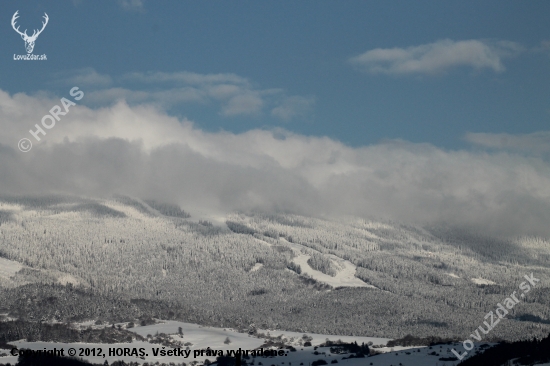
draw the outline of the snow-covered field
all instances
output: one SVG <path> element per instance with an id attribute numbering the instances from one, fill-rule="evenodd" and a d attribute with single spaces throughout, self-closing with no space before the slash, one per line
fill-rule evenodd
<path id="1" fill-rule="evenodd" d="M 0 277 L 6 279 L 8 279 L 16 274 L 19 270 L 23 268 L 23 265 L 18 262 L 9 260 L 4 258 L 0 258 Z"/>
<path id="2" fill-rule="evenodd" d="M 294 251 L 296 256 L 291 261 L 301 267 L 302 274 L 335 288 L 338 287 L 365 287 L 376 288 L 376 287 L 366 283 L 355 276 L 356 266 L 350 262 L 337 257 L 333 255 L 324 255 L 334 261 L 340 269 L 335 277 L 333 277 L 312 268 L 308 263 L 309 255 L 302 253 L 313 250 L 300 244 L 292 243 L 281 237 L 279 240 Z M 257 238 L 254 239 L 264 245 L 272 246 L 272 244 Z M 259 270 L 261 266 L 260 264 L 256 264 L 251 270 L 251 272 Z"/>
<path id="3" fill-rule="evenodd" d="M 0 283 L 1 285 L 3 281 L 6 285 L 12 283 L 10 277 L 14 276 L 23 266 L 21 263 L 9 260 L 4 258 L 0 258 Z"/>
<path id="4" fill-rule="evenodd" d="M 328 339 L 332 341 L 340 340 L 347 343 L 356 342 L 360 345 L 362 343 L 368 344 L 370 341 L 374 345 L 386 345 L 389 340 L 392 340 L 388 338 L 367 337 L 357 336 L 352 336 L 330 335 L 310 333 L 306 333 L 307 336 L 312 338 L 311 339 L 312 346 L 317 346 L 323 343 Z M 294 332 L 279 330 L 267 330 L 257 329 L 258 333 L 268 334 L 272 337 L 277 337 L 282 335 L 282 338 L 288 340 L 288 343 L 296 344 L 296 342 L 289 342 L 293 337 L 296 341 L 302 337 L 305 333 Z"/>
<path id="5" fill-rule="evenodd" d="M 195 360 L 201 365 L 206 358 L 213 362 L 216 357 L 208 356 L 195 356 L 194 351 L 204 350 L 208 348 L 215 350 L 222 350 L 225 356 L 228 350 L 250 350 L 259 348 L 266 340 L 230 329 L 210 327 L 174 321 L 167 321 L 157 324 L 132 328 L 130 330 L 144 337 L 158 333 L 170 334 L 172 338 L 186 344 L 183 348 L 190 351 L 189 357 L 179 356 L 154 356 L 153 349 L 171 349 L 162 345 L 139 341 L 129 343 L 107 344 L 75 343 L 69 344 L 64 343 L 30 342 L 21 341 L 10 342 L 20 348 L 27 348 L 35 350 L 64 349 L 66 354 L 70 348 L 90 348 L 101 349 L 105 357 L 90 356 L 82 358 L 94 363 L 102 363 L 106 360 L 110 363 L 117 360 L 139 362 L 190 363 Z M 307 365 L 312 362 L 320 359 L 325 360 L 329 365 L 334 360 L 343 365 L 350 366 L 362 366 L 366 365 L 387 366 L 403 364 L 409 366 L 448 366 L 455 365 L 457 361 L 443 361 L 439 358 L 454 357 L 451 351 L 452 346 L 446 345 L 430 347 L 412 347 L 376 348 L 372 350 L 385 353 L 366 358 L 344 359 L 348 354 L 331 354 L 329 348 L 314 348 L 328 339 L 332 341 L 355 342 L 359 344 L 371 342 L 375 345 L 385 345 L 389 339 L 382 338 L 329 335 L 306 333 L 311 339 L 312 346 L 306 347 L 299 345 L 298 341 L 302 339 L 303 333 L 274 330 L 258 330 L 258 333 L 263 333 L 272 337 L 281 337 L 285 344 L 292 344 L 296 349 L 295 353 L 287 350 L 286 355 L 259 359 L 264 365 L 286 366 L 291 365 Z M 146 355 L 143 359 L 132 356 L 109 356 L 109 348 L 143 348 Z M 14 364 L 18 358 L 14 356 L 0 357 L 0 363 L 10 363 Z M 178 334 L 178 327 L 182 327 L 183 337 Z M 457 350 L 461 350 L 460 346 L 456 344 Z M 476 344 L 476 351 L 480 345 Z"/>
<path id="6" fill-rule="evenodd" d="M 350 262 L 337 257 L 333 255 L 326 255 L 341 268 L 336 276 L 333 277 L 314 269 L 307 263 L 310 256 L 302 253 L 305 250 L 313 250 L 305 247 L 303 245 L 289 242 L 283 238 L 278 239 L 292 249 L 297 256 L 292 261 L 296 264 L 301 266 L 302 273 L 318 281 L 329 285 L 333 287 L 366 287 L 377 288 L 355 277 L 356 266 Z"/>
<path id="7" fill-rule="evenodd" d="M 302 273 L 318 281 L 329 285 L 333 287 L 375 287 L 370 285 L 369 285 L 357 278 L 355 275 L 356 268 L 350 261 L 342 261 L 344 268 L 338 272 L 338 274 L 334 277 L 325 274 L 310 267 L 308 263 L 309 255 L 301 254 L 291 260 L 296 264 L 301 266 Z"/>
<path id="8" fill-rule="evenodd" d="M 184 362 L 188 364 L 193 361 L 197 361 L 201 365 L 206 358 L 213 361 L 215 357 L 198 356 L 194 357 L 193 351 L 203 349 L 209 345 L 212 350 L 223 350 L 225 355 L 226 350 L 238 350 L 237 344 L 244 350 L 250 350 L 258 346 L 258 339 L 253 338 L 241 339 L 234 337 L 234 341 L 229 346 L 218 340 L 214 341 L 209 341 L 200 336 L 201 340 L 197 339 L 193 346 L 188 347 L 191 351 L 189 358 L 174 356 L 154 356 L 151 349 L 163 347 L 145 342 L 122 343 L 116 344 L 94 344 L 74 343 L 70 344 L 60 343 L 32 342 L 11 342 L 19 348 L 26 348 L 37 350 L 63 348 L 66 354 L 69 348 L 90 348 L 101 349 L 107 357 L 82 357 L 87 360 L 94 363 L 102 363 L 106 360 L 110 363 L 117 360 L 123 360 L 127 362 L 162 362 L 167 363 L 171 362 L 178 363 Z M 410 366 L 447 366 L 456 365 L 457 361 L 440 361 L 441 357 L 453 357 L 449 347 L 445 344 L 442 348 L 438 346 L 431 349 L 426 347 L 392 351 L 387 353 L 365 358 L 349 359 L 342 359 L 350 355 L 341 355 L 331 354 L 328 348 L 319 348 L 315 351 L 313 346 L 298 348 L 296 352 L 287 352 L 285 356 L 281 356 L 265 358 L 260 357 L 256 358 L 265 365 L 274 365 L 279 366 L 309 364 L 314 361 L 321 359 L 325 360 L 329 364 L 336 359 L 339 364 L 350 366 L 362 366 L 366 365 L 383 366 L 394 366 L 400 364 Z M 142 359 L 130 356 L 109 356 L 109 348 L 143 348 L 147 356 Z M 14 364 L 18 358 L 14 356 L 0 357 L 0 363 L 10 363 Z M 193 342 L 192 338 L 184 335 L 184 339 Z M 231 338 L 235 335 L 227 331 Z"/>

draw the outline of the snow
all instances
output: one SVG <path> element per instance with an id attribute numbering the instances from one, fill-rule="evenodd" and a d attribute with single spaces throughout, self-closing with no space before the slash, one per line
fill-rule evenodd
<path id="1" fill-rule="evenodd" d="M 73 346 L 78 352 L 78 348 L 101 348 L 106 357 L 96 357 L 90 356 L 82 358 L 95 363 L 102 363 L 106 360 L 110 363 L 117 360 L 140 362 L 184 362 L 188 364 L 192 361 L 198 361 L 202 363 L 205 359 L 215 360 L 215 357 L 200 356 L 194 357 L 193 351 L 208 348 L 216 350 L 223 350 L 225 355 L 227 349 L 238 349 L 237 344 L 244 350 L 250 350 L 259 346 L 263 341 L 246 335 L 235 336 L 235 332 L 221 330 L 221 334 L 216 334 L 219 329 L 205 327 L 204 330 L 196 329 L 193 333 L 188 329 L 184 329 L 184 339 L 192 343 L 190 358 L 176 356 L 154 357 L 151 349 L 163 347 L 145 342 L 122 343 L 116 344 L 91 344 L 75 343 L 71 344 L 59 343 L 36 342 L 30 343 L 21 341 L 10 342 L 20 348 L 24 347 L 36 350 L 63 348 L 66 354 L 69 348 Z M 297 365 L 303 362 L 305 366 L 316 360 L 325 359 L 329 365 L 333 359 L 337 359 L 339 364 L 347 366 L 361 366 L 368 365 L 372 362 L 373 366 L 393 366 L 401 364 L 409 366 L 447 366 L 456 365 L 458 361 L 440 361 L 440 357 L 454 357 L 450 350 L 452 346 L 443 345 L 440 349 L 438 345 L 431 349 L 427 347 L 413 348 L 402 350 L 395 349 L 387 353 L 365 358 L 355 358 L 343 360 L 349 354 L 331 354 L 329 348 L 317 348 L 318 355 L 314 354 L 314 347 L 297 347 L 297 352 L 287 352 L 285 356 L 270 357 L 269 360 L 258 358 L 265 365 L 285 366 L 290 364 Z M 147 355 L 144 360 L 131 356 L 109 356 L 109 348 L 143 348 Z M 172 324 L 156 326 L 140 327 L 145 328 L 163 330 L 173 329 L 177 322 L 168 322 Z M 16 363 L 17 357 L 12 356 L 0 357 L 0 363 Z M 222 343 L 227 335 L 233 340 L 230 346 Z M 323 335 L 322 337 L 334 339 L 336 337 Z M 215 339 L 208 339 L 208 335 L 213 335 Z M 438 355 L 428 355 L 434 351 Z"/>
<path id="2" fill-rule="evenodd" d="M 23 266 L 21 263 L 3 258 L 0 257 L 0 277 L 10 280 L 10 277 L 14 276 L 17 272 L 23 268 Z"/>
<path id="3" fill-rule="evenodd" d="M 16 261 L 9 260 L 4 258 L 0 257 L 0 278 L 10 281 L 13 276 L 15 276 L 18 271 L 19 271 L 26 266 Z M 53 276 L 58 278 L 58 282 L 63 285 L 70 283 L 76 285 L 80 283 L 75 277 L 69 274 L 57 271 L 50 271 L 49 274 Z"/>
<path id="4" fill-rule="evenodd" d="M 247 334 L 221 328 L 207 327 L 194 324 L 172 321 L 146 326 L 128 329 L 142 336 L 153 335 L 157 333 L 173 334 L 173 339 L 186 343 L 192 343 L 189 347 L 191 351 L 209 348 L 222 351 L 226 354 L 226 350 L 251 349 L 257 348 L 264 343 L 263 339 L 252 337 Z M 19 341 L 10 343 L 20 348 L 24 347 L 36 350 L 43 349 L 64 348 L 66 353 L 70 347 L 77 348 L 83 347 L 92 348 L 101 348 L 106 357 L 96 357 L 90 356 L 82 358 L 92 362 L 103 363 L 105 359 L 110 363 L 117 360 L 137 362 L 172 362 L 176 363 L 194 361 L 192 360 L 203 361 L 207 359 L 214 361 L 216 357 L 199 356 L 193 359 L 193 351 L 190 359 L 177 356 L 154 356 L 152 348 L 163 348 L 162 345 L 139 341 L 128 343 L 107 344 L 79 343 L 68 344 L 64 343 L 32 342 Z M 109 348 L 144 348 L 147 355 L 144 360 L 131 356 L 109 356 Z M 17 357 L 0 357 L 0 363 L 15 362 Z M 183 337 L 177 336 L 178 326 L 183 328 Z M 229 337 L 229 345 L 223 342 Z M 163 349 L 170 349 L 168 346 Z"/>
<path id="5" fill-rule="evenodd" d="M 105 200 L 101 202 L 101 204 L 111 209 L 124 213 L 127 217 L 144 220 L 152 219 L 137 209 L 133 207 L 117 201 L 111 200 Z M 145 204 L 142 200 L 135 198 L 131 198 L 140 203 L 145 207 L 150 209 L 150 211 L 156 213 L 156 210 L 152 209 L 149 205 Z"/>
<path id="6" fill-rule="evenodd" d="M 190 206 L 188 205 L 184 207 L 185 211 L 191 213 L 191 217 L 186 219 L 186 221 L 197 223 L 202 220 L 203 221 L 207 221 L 213 224 L 214 226 L 223 228 L 229 230 L 226 224 L 227 214 L 218 210 L 213 209 L 211 210 L 207 210 L 202 207 Z"/>
<path id="7" fill-rule="evenodd" d="M 0 209 L 4 211 L 20 211 L 24 208 L 22 207 L 24 206 L 15 204 L 4 202 L 0 202 Z"/>
<path id="8" fill-rule="evenodd" d="M 253 268 L 251 268 L 249 272 L 254 272 L 262 268 L 263 266 L 263 264 L 261 263 L 256 263 Z"/>
<path id="9" fill-rule="evenodd" d="M 366 283 L 355 276 L 356 266 L 352 263 L 350 261 L 344 260 L 332 254 L 322 254 L 334 262 L 337 268 L 341 268 L 335 277 L 325 274 L 312 268 L 307 262 L 310 257 L 309 255 L 303 253 L 303 251 L 312 251 L 312 249 L 299 244 L 289 242 L 283 238 L 279 239 L 292 249 L 297 256 L 291 260 L 294 264 L 300 265 L 302 273 L 318 281 L 329 285 L 335 288 L 338 287 L 366 287 L 378 289 L 376 287 Z"/>
<path id="10" fill-rule="evenodd" d="M 179 334 L 176 339 L 186 342 L 190 342 L 199 347 L 209 347 L 213 348 L 215 347 L 228 346 L 222 343 L 228 336 L 231 340 L 230 349 L 242 347 L 250 343 L 250 337 L 244 333 L 239 333 L 230 329 L 205 326 L 189 323 L 174 321 L 164 321 L 164 322 L 152 325 L 135 327 L 128 330 L 145 337 L 149 334 L 154 336 L 155 333 L 176 334 L 179 327 L 182 327 L 184 335 L 183 339 L 179 339 Z M 258 345 L 262 345 L 262 340 L 258 340 Z"/>
<path id="11" fill-rule="evenodd" d="M 378 288 L 363 281 L 356 277 L 355 278 L 356 266 L 349 261 L 343 259 L 331 254 L 321 254 L 331 260 L 332 260 L 336 268 L 340 268 L 340 269 L 335 277 L 330 276 L 312 268 L 307 262 L 311 255 L 304 254 L 304 252 L 310 252 L 314 250 L 303 245 L 289 242 L 284 238 L 280 236 L 279 241 L 293 250 L 296 256 L 292 260 L 293 263 L 300 265 L 302 274 L 314 279 L 319 282 L 326 284 L 334 288 L 339 287 L 365 287 L 377 289 Z M 273 246 L 272 244 L 256 237 L 254 239 L 258 242 L 264 245 Z M 259 269 L 259 267 L 255 269 L 258 265 L 257 263 L 251 271 Z"/>
<path id="12" fill-rule="evenodd" d="M 185 363 L 189 364 L 193 361 L 203 362 L 206 358 L 213 362 L 216 357 L 208 356 L 197 356 L 195 359 L 193 351 L 209 348 L 216 350 L 223 350 L 225 356 L 227 350 L 250 350 L 258 348 L 263 344 L 265 340 L 227 328 L 219 328 L 174 321 L 166 321 L 154 325 L 134 327 L 129 330 L 145 337 L 149 334 L 154 336 L 157 332 L 168 334 L 174 339 L 185 343 L 189 342 L 190 358 L 185 358 L 181 356 L 153 356 L 152 348 L 163 348 L 163 346 L 140 341 L 130 343 L 102 344 L 31 342 L 19 341 L 10 343 L 15 345 L 19 348 L 28 348 L 36 350 L 63 348 L 67 352 L 70 347 L 77 349 L 82 348 L 101 348 L 106 357 L 82 357 L 91 362 L 102 364 L 106 359 L 109 363 L 118 360 L 137 362 Z M 362 366 L 366 365 L 381 366 L 399 365 L 401 363 L 408 366 L 447 366 L 456 365 L 457 361 L 440 361 L 440 357 L 455 357 L 451 351 L 453 347 L 460 351 L 460 345 L 447 345 L 428 347 L 416 347 L 370 348 L 373 350 L 384 353 L 365 358 L 355 358 L 343 360 L 348 354 L 335 355 L 330 353 L 330 349 L 325 347 L 314 350 L 314 346 L 324 343 L 328 339 L 332 341 L 355 342 L 359 344 L 371 342 L 376 345 L 385 345 L 389 339 L 383 338 L 352 336 L 329 335 L 306 333 L 311 339 L 312 347 L 303 347 L 298 344 L 304 333 L 279 330 L 258 330 L 258 333 L 268 334 L 272 337 L 280 337 L 288 344 L 292 343 L 296 349 L 296 353 L 289 351 L 283 356 L 271 357 L 269 359 L 257 358 L 256 365 L 261 361 L 265 365 L 286 366 L 290 364 L 297 365 L 302 364 L 307 365 L 313 361 L 321 359 L 326 360 L 329 365 L 333 359 L 337 359 L 338 364 L 348 366 Z M 143 348 L 147 355 L 144 360 L 133 356 L 109 356 L 109 348 Z M 9 362 L 13 364 L 17 361 L 17 356 L 0 357 L 0 362 L 5 364 Z M 179 326 L 183 332 L 183 337 L 177 334 Z M 227 344 L 223 343 L 228 336 L 231 342 Z M 475 344 L 477 350 L 481 344 Z M 429 355 L 435 351 L 438 355 Z"/>
<path id="13" fill-rule="evenodd" d="M 323 334 L 319 334 L 306 332 L 295 332 L 280 330 L 268 330 L 258 329 L 257 332 L 260 333 L 268 334 L 272 337 L 277 337 L 281 335 L 284 340 L 285 337 L 288 341 L 293 337 L 296 341 L 292 343 L 295 344 L 297 340 L 301 339 L 304 334 L 312 338 L 311 342 L 313 346 L 317 346 L 323 343 L 328 339 L 332 341 L 340 340 L 344 342 L 357 342 L 358 344 L 371 342 L 375 345 L 385 345 L 392 339 L 386 338 L 358 336 L 330 335 Z"/>
<path id="14" fill-rule="evenodd" d="M 64 274 L 58 278 L 58 282 L 63 285 L 70 283 L 74 285 L 78 285 L 79 283 L 79 282 L 76 278 L 69 274 Z"/>
<path id="15" fill-rule="evenodd" d="M 478 285 L 495 285 L 496 283 L 492 281 L 481 278 L 472 278 L 471 281 Z"/>
<path id="16" fill-rule="evenodd" d="M 325 274 L 310 267 L 307 262 L 310 256 L 308 255 L 301 254 L 291 260 L 296 264 L 300 265 L 302 273 L 318 281 L 329 285 L 333 287 L 366 287 L 377 288 L 371 285 L 370 285 L 355 277 L 356 267 L 350 261 L 342 261 L 344 269 L 338 272 L 338 274 L 334 277 Z"/>

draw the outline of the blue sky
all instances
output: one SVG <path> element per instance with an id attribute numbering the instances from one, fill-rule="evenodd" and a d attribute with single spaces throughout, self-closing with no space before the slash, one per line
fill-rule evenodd
<path id="1" fill-rule="evenodd" d="M 68 193 L 104 197 L 120 194 L 177 203 L 197 218 L 198 211 L 219 217 L 236 210 L 280 211 L 323 216 L 354 216 L 426 224 L 441 223 L 477 229 L 496 235 L 550 235 L 550 9 L 549 1 L 197 1 L 101 0 L 43 1 L 0 1 L 0 194 Z M 45 12 L 50 20 L 36 41 L 33 55 L 47 55 L 47 61 L 13 60 L 27 54 L 23 41 L 10 24 L 17 10 L 19 31 L 39 29 Z M 52 110 L 62 111 L 61 97 L 72 101 L 58 120 L 43 118 Z M 85 93 L 83 99 L 72 99 L 68 91 L 75 86 Z M 38 141 L 31 132 L 39 127 L 45 131 Z"/>
<path id="2" fill-rule="evenodd" d="M 464 148 L 464 136 L 469 132 L 523 134 L 547 130 L 550 125 L 550 21 L 550 3 L 546 1 L 472 1 L 448 2 L 434 1 L 396 2 L 374 1 L 163 1 L 3 1 L 0 5 L 3 25 L 0 29 L 4 56 L 0 58 L 0 88 L 10 93 L 47 91 L 62 96 L 71 83 L 79 82 L 82 90 L 103 92 L 103 96 L 83 102 L 93 106 L 106 105 L 123 96 L 131 103 L 159 102 L 157 96 L 128 97 L 128 91 L 150 93 L 164 91 L 176 99 L 161 106 L 171 115 L 188 118 L 205 130 L 241 132 L 257 128 L 282 128 L 305 135 L 330 137 L 352 146 L 364 146 L 388 139 L 430 143 L 446 149 Z M 229 107 L 222 97 L 197 98 L 178 96 L 189 83 L 170 76 L 177 73 L 235 75 L 242 96 Z M 49 25 L 36 41 L 35 54 L 47 54 L 48 62 L 14 62 L 12 54 L 25 54 L 23 42 L 10 26 L 11 17 L 17 9 L 22 28 L 39 28 L 44 11 L 50 16 Z M 426 68 L 406 71 L 374 71 L 375 66 L 392 67 L 400 61 L 356 63 L 349 61 L 369 51 L 395 49 L 407 52 L 409 61 L 424 59 Z M 464 50 L 471 57 L 460 61 L 460 52 L 454 55 L 437 55 L 446 39 L 449 53 L 461 42 L 477 42 Z M 129 74 L 152 75 L 162 73 L 162 81 L 145 81 Z M 475 58 L 488 51 L 493 58 L 475 65 Z M 431 64 L 429 58 L 451 57 L 438 67 Z M 431 45 L 435 50 L 432 56 L 421 49 Z M 216 87 L 228 81 L 224 79 L 216 82 Z M 118 93 L 105 93 L 109 89 L 117 89 Z M 476 44 L 486 48 L 475 50 Z"/>

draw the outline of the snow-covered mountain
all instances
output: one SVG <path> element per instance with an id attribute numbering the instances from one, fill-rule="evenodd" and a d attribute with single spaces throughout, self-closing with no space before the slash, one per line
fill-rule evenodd
<path id="1" fill-rule="evenodd" d="M 541 281 L 482 341 L 500 338 L 512 340 L 547 335 L 550 330 L 550 302 L 549 279 L 550 241 L 535 237 L 503 238 L 489 237 L 460 228 L 443 226 L 420 227 L 378 220 L 310 217 L 282 213 L 238 212 L 226 214 L 187 211 L 176 205 L 122 196 L 106 199 L 67 196 L 15 197 L 1 196 L 0 204 L 0 313 L 7 319 L 53 322 L 81 321 L 134 322 L 150 317 L 244 330 L 251 327 L 310 333 L 396 338 L 410 334 L 420 337 L 434 336 L 464 340 L 483 323 L 485 315 L 516 290 L 526 275 L 533 273 Z"/>

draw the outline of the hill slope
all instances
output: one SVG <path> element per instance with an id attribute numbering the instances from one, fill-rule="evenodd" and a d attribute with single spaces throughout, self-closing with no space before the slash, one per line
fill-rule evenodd
<path id="1" fill-rule="evenodd" d="M 12 261 L 9 274 L 2 277 L 1 304 L 11 316 L 62 320 L 94 318 L 92 310 L 68 311 L 68 300 L 59 295 L 56 306 L 38 306 L 48 290 L 13 291 L 9 287 L 35 283 L 69 283 L 80 287 L 79 291 L 130 304 L 142 299 L 173 310 L 162 318 L 185 320 L 203 324 L 247 327 L 252 323 L 259 327 L 337 334 L 356 334 L 394 338 L 406 335 L 465 338 L 482 323 L 484 315 L 516 290 L 526 274 L 534 273 L 542 282 L 489 334 L 491 338 L 518 339 L 518 334 L 543 335 L 549 333 L 550 295 L 548 289 L 550 246 L 548 241 L 536 238 L 502 239 L 488 238 L 461 230 L 438 227 L 426 229 L 398 224 L 351 219 L 342 221 L 279 214 L 239 213 L 228 215 L 224 226 L 188 219 L 183 210 L 155 203 L 157 208 L 170 207 L 162 213 L 140 200 L 124 197 L 109 200 L 59 196 L 42 197 L 2 197 L 0 207 L 3 219 L 0 228 L 0 257 Z M 490 281 L 495 285 L 480 284 L 479 279 Z M 28 293 L 34 293 L 34 300 L 29 302 Z M 13 276 L 13 267 L 22 266 Z"/>

